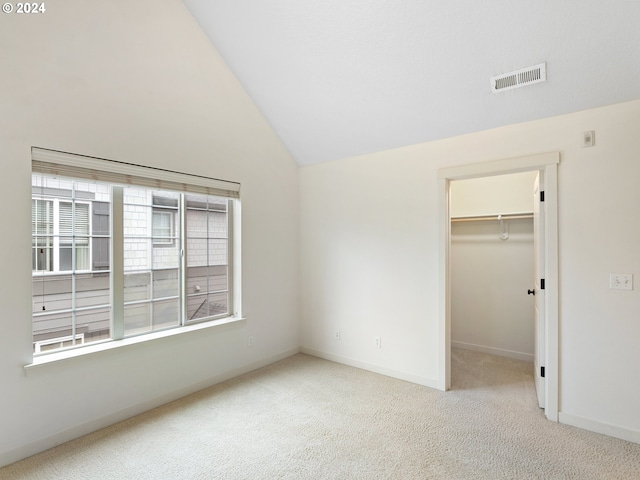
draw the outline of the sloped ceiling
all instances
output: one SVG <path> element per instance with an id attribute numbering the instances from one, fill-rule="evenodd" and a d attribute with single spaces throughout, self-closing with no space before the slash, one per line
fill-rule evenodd
<path id="1" fill-rule="evenodd" d="M 316 0 L 182 0 L 292 154 L 300 166 L 399 147 L 640 98 L 640 0 L 593 1 L 531 0 Z M 548 81 L 496 94 L 491 92 L 489 77 L 546 61 Z"/>

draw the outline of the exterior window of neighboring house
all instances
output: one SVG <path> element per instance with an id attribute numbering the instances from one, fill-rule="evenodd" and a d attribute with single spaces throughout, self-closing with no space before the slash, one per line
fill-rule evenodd
<path id="1" fill-rule="evenodd" d="M 233 206 L 238 202 L 239 185 L 194 176 L 195 185 L 189 185 L 190 176 L 171 172 L 160 172 L 161 179 L 151 177 L 155 173 L 145 168 L 67 154 L 34 149 L 32 184 L 32 217 L 33 335 L 34 355 L 173 328 L 183 327 L 195 322 L 211 321 L 239 315 L 239 303 L 234 298 Z"/>
<path id="2" fill-rule="evenodd" d="M 166 210 L 154 209 L 152 216 L 154 245 L 172 245 L 174 242 L 174 213 Z"/>
<path id="3" fill-rule="evenodd" d="M 89 216 L 89 204 L 73 201 L 67 201 L 63 198 L 32 198 L 32 269 L 36 271 L 57 271 L 88 270 L 90 253 L 89 234 L 90 223 Z"/>
<path id="4" fill-rule="evenodd" d="M 32 271 L 53 271 L 53 202 L 49 200 L 32 199 Z"/>

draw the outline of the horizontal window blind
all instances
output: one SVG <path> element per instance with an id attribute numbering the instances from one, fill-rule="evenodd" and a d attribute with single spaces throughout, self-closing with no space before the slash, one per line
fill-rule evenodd
<path id="1" fill-rule="evenodd" d="M 61 202 L 59 203 L 60 231 L 60 236 L 63 237 L 63 241 L 70 243 L 71 237 L 76 236 L 76 245 L 88 245 L 89 241 L 89 204 L 75 204 L 75 215 L 72 213 L 74 208 L 71 202 Z"/>
<path id="2" fill-rule="evenodd" d="M 32 229 L 33 235 L 53 235 L 53 210 L 52 206 L 53 202 L 49 200 L 42 200 L 32 199 Z"/>
<path id="3" fill-rule="evenodd" d="M 125 185 L 133 185 L 151 188 L 163 189 L 231 198 L 239 198 L 240 187 L 239 183 L 195 175 L 113 161 L 35 147 L 32 147 L 32 172 L 69 178 L 80 178 L 114 184 Z"/>

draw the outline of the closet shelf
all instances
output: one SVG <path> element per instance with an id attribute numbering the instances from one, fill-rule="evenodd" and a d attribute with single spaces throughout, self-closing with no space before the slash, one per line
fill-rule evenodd
<path id="1" fill-rule="evenodd" d="M 450 222 L 460 222 L 483 221 L 498 221 L 499 219 L 506 220 L 529 219 L 533 219 L 533 213 L 517 213 L 515 214 L 489 215 L 469 216 L 452 217 Z"/>

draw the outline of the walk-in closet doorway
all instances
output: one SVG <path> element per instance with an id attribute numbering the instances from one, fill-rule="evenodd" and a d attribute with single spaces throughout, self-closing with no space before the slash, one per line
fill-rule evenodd
<path id="1" fill-rule="evenodd" d="M 533 369 L 535 343 L 534 334 L 534 263 L 533 186 L 539 174 L 533 171 L 520 173 L 452 181 L 450 187 L 451 233 L 450 254 L 451 308 L 451 345 L 461 358 L 467 358 L 462 350 L 470 350 L 514 359 L 531 363 Z M 492 357 L 468 355 L 468 359 L 485 359 L 490 362 Z M 527 365 L 520 362 L 507 363 L 522 369 Z M 480 373 L 482 365 L 468 365 Z"/>
<path id="2" fill-rule="evenodd" d="M 441 264 L 441 318 L 443 334 L 441 338 L 442 372 L 446 389 L 451 387 L 451 346 L 517 358 L 532 359 L 539 403 L 548 418 L 557 422 L 558 408 L 558 392 L 557 215 L 557 175 L 558 153 L 544 154 L 448 168 L 439 170 L 441 205 L 441 248 L 444 253 Z M 540 203 L 534 204 L 534 190 Z M 544 186 L 545 194 L 535 185 Z"/>

